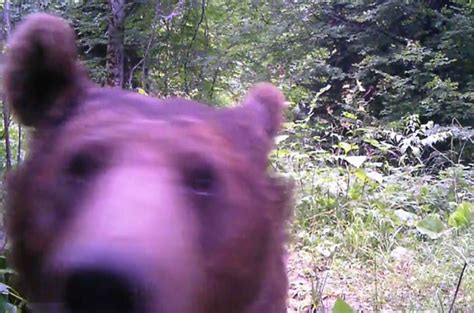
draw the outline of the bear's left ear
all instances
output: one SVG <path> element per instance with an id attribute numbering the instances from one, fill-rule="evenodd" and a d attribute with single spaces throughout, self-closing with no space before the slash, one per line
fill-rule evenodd
<path id="1" fill-rule="evenodd" d="M 76 99 L 81 93 L 86 77 L 78 63 L 74 32 L 67 22 L 61 18 L 52 15 L 41 13 L 35 13 L 27 17 L 14 31 L 8 43 L 4 73 L 4 89 L 7 99 L 15 114 L 24 125 L 38 127 L 62 119 L 73 105 Z"/>
<path id="2" fill-rule="evenodd" d="M 257 83 L 249 91 L 243 103 L 243 107 L 247 110 L 249 110 L 255 118 L 253 126 L 261 130 L 268 139 L 272 139 L 277 134 L 281 127 L 283 120 L 283 114 L 285 107 L 285 98 L 282 92 L 276 87 L 269 83 Z"/>

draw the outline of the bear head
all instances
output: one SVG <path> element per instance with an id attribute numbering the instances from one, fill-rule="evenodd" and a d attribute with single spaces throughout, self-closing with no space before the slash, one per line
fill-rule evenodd
<path id="1" fill-rule="evenodd" d="M 278 89 L 267 83 L 255 84 L 240 105 L 229 108 L 213 108 L 193 101 L 175 98 L 160 100 L 116 89 L 98 87 L 89 80 L 78 59 L 73 30 L 59 17 L 39 13 L 30 16 L 18 26 L 9 43 L 4 74 L 4 88 L 8 101 L 19 121 L 30 128 L 30 142 L 26 160 L 10 175 L 8 190 L 8 227 L 14 263 L 19 272 L 22 287 L 31 303 L 49 312 L 157 312 L 221 313 L 226 312 L 285 312 L 286 280 L 284 261 L 284 231 L 288 213 L 289 188 L 285 182 L 268 174 L 268 154 L 282 122 L 284 97 Z"/>

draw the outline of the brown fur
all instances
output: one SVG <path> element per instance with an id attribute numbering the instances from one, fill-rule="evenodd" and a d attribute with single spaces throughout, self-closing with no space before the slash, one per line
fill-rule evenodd
<path id="1" fill-rule="evenodd" d="M 287 281 L 284 258 L 285 229 L 288 218 L 289 189 L 287 184 L 267 173 L 268 154 L 282 121 L 283 94 L 270 84 L 262 83 L 253 87 L 242 105 L 228 109 L 216 109 L 183 99 L 158 100 L 119 90 L 98 88 L 89 82 L 78 63 L 72 30 L 61 19 L 43 14 L 36 14 L 29 17 L 14 34 L 10 42 L 5 73 L 7 98 L 19 119 L 34 130 L 27 159 L 13 174 L 9 182 L 8 221 L 14 259 L 23 287 L 32 303 L 47 305 L 49 312 L 64 312 L 64 306 L 76 301 L 80 290 L 73 289 L 74 300 L 68 300 L 71 274 L 90 268 L 110 271 L 123 277 L 136 293 L 140 306 L 126 312 L 255 313 L 286 312 Z M 100 309 L 90 305 L 72 312 L 96 312 Z M 89 291 L 93 298 L 95 285 L 91 283 Z"/>

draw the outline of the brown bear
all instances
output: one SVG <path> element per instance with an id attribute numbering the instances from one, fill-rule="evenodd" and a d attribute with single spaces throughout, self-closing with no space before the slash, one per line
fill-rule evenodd
<path id="1" fill-rule="evenodd" d="M 215 108 L 184 99 L 160 100 L 121 90 L 96 86 L 88 78 L 78 60 L 73 29 L 59 17 L 38 13 L 28 17 L 15 31 L 9 43 L 4 71 L 4 89 L 8 100 L 19 121 L 31 129 L 27 159 L 10 175 L 8 190 L 8 222 L 13 261 L 19 273 L 20 283 L 33 308 L 40 312 L 212 313 L 286 313 L 287 281 L 285 266 L 285 228 L 289 215 L 288 203 L 290 192 L 287 182 L 268 172 L 268 155 L 283 118 L 284 97 L 278 89 L 267 83 L 256 84 L 248 93 L 242 104 L 231 108 Z"/>

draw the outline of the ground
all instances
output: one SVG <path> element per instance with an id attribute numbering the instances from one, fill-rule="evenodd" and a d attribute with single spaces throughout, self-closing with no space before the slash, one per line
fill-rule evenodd
<path id="1" fill-rule="evenodd" d="M 462 257 L 456 254 L 456 245 L 468 249 L 474 247 L 474 229 L 472 228 L 459 236 L 454 235 L 440 242 L 422 243 L 418 246 L 418 252 L 400 247 L 393 249 L 391 255 L 377 255 L 377 266 L 372 260 L 350 259 L 336 253 L 326 258 L 317 252 L 310 252 L 308 247 L 301 246 L 298 242 L 292 244 L 288 262 L 288 269 L 290 284 L 288 313 L 331 312 L 337 297 L 342 298 L 356 310 L 366 312 L 399 312 L 403 310 L 414 311 L 441 311 L 440 306 L 447 312 L 455 291 L 455 287 L 463 266 Z M 469 267 L 464 274 L 460 290 L 456 299 L 457 309 L 461 312 L 468 312 L 474 308 L 474 275 Z M 431 257 L 425 253 L 431 253 Z"/>

